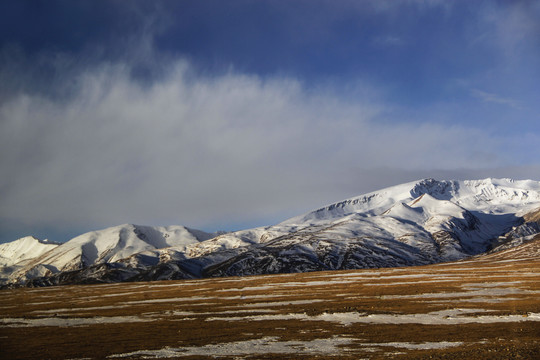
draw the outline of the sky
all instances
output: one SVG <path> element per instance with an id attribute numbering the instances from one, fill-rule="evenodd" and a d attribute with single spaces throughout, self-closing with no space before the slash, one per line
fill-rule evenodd
<path id="1" fill-rule="evenodd" d="M 353 0 L 223 1 L 218 0 L 180 1 L 44 1 L 0 0 L 0 243 L 30 235 L 62 242 L 84 232 L 127 223 L 146 225 L 183 225 L 208 231 L 230 231 L 272 224 L 340 200 L 401 183 L 429 177 L 439 179 L 473 179 L 493 177 L 540 180 L 540 1 Z"/>

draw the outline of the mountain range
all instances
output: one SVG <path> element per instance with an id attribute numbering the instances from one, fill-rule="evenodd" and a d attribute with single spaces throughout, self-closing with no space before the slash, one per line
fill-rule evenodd
<path id="1" fill-rule="evenodd" d="M 457 260 L 510 248 L 531 240 L 540 235 L 540 182 L 528 180 L 494 179 L 459 181 L 438 181 L 431 178 L 387 188 L 338 202 L 290 219 L 275 225 L 227 233 L 213 234 L 181 226 L 157 227 L 126 224 L 81 235 L 61 244 L 26 237 L 7 244 L 0 244 L 0 281 L 3 286 L 33 286 L 175 279 L 245 275 L 421 265 Z"/>

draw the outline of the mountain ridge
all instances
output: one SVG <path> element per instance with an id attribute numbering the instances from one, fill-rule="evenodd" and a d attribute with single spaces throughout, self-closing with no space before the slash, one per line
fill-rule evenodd
<path id="1" fill-rule="evenodd" d="M 426 179 L 402 184 L 343 200 L 289 219 L 275 225 L 222 234 L 210 234 L 191 229 L 182 226 L 170 227 L 149 227 L 127 224 L 81 235 L 35 259 L 31 266 L 27 264 L 11 274 L 7 282 L 36 285 L 91 281 L 98 282 L 169 279 L 342 269 L 418 265 L 457 260 L 485 253 L 512 241 L 517 244 L 540 231 L 538 224 L 525 219 L 537 219 L 534 211 L 540 208 L 540 182 L 529 180 L 495 179 L 489 178 L 481 180 L 442 180 Z M 105 233 L 109 234 L 107 241 L 99 239 Z M 177 240 L 168 242 L 165 233 Z"/>
<path id="2" fill-rule="evenodd" d="M 154 227 L 129 224 L 124 224 L 100 230 L 93 231 L 80 235 L 65 243 L 59 245 L 42 254 L 38 254 L 14 271 L 11 277 L 24 281 L 30 278 L 46 276 L 61 272 L 77 270 L 98 264 L 115 262 L 141 252 L 175 246 L 180 247 L 199 241 L 210 239 L 213 235 L 196 229 L 192 234 L 189 228 L 182 226 Z"/>

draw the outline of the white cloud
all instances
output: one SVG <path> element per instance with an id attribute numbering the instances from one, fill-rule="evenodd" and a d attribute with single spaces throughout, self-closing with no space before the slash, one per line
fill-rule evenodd
<path id="1" fill-rule="evenodd" d="M 496 103 L 500 104 L 507 105 L 519 110 L 523 108 L 522 107 L 519 102 L 513 99 L 509 98 L 502 97 L 498 95 L 476 89 L 471 89 L 471 94 L 476 97 L 486 102 Z"/>
<path id="2" fill-rule="evenodd" d="M 387 35 L 385 36 L 381 36 L 377 37 L 373 40 L 376 45 L 385 46 L 391 46 L 389 47 L 401 46 L 405 45 L 405 41 L 401 38 L 396 36 L 391 35 Z"/>
<path id="3" fill-rule="evenodd" d="M 216 77 L 195 76 L 186 62 L 178 61 L 164 79 L 146 87 L 129 78 L 129 66 L 111 65 L 85 72 L 78 79 L 78 91 L 69 99 L 57 100 L 21 94 L 0 105 L 0 188 L 1 194 L 0 219 L 51 227 L 99 227 L 127 222 L 150 224 L 185 224 L 193 226 L 245 222 L 266 218 L 288 217 L 321 204 L 370 190 L 371 184 L 388 182 L 386 175 L 365 177 L 374 168 L 406 169 L 423 177 L 430 169 L 453 170 L 503 166 L 508 163 L 508 149 L 501 149 L 498 139 L 478 129 L 430 124 L 429 119 L 413 122 L 385 121 L 388 115 L 384 102 L 372 98 L 344 100 L 330 90 L 307 91 L 296 80 L 284 78 L 267 79 L 231 73 Z M 398 176 L 391 181 L 396 184 L 402 179 Z"/>

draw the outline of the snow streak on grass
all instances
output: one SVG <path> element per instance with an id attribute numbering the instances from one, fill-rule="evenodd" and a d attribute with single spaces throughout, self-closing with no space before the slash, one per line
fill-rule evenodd
<path id="1" fill-rule="evenodd" d="M 352 343 L 353 339 L 338 337 L 334 337 L 327 339 L 317 339 L 309 341 L 281 341 L 276 337 L 264 337 L 259 339 L 227 343 L 211 344 L 199 347 L 193 347 L 173 348 L 169 347 L 158 350 L 142 350 L 129 353 L 109 355 L 109 358 L 130 358 L 134 357 L 143 358 L 172 358 L 188 356 L 207 356 L 216 357 L 267 354 L 277 354 L 318 355 L 339 353 L 341 351 L 347 351 L 343 347 Z"/>
<path id="2" fill-rule="evenodd" d="M 540 321 L 540 314 L 536 313 L 531 313 L 524 315 L 488 316 L 490 315 L 474 316 L 463 316 L 463 314 L 472 313 L 481 313 L 487 311 L 483 309 L 453 309 L 449 310 L 422 314 L 402 314 L 398 315 L 386 314 L 360 314 L 351 312 L 337 313 L 327 313 L 315 316 L 310 316 L 306 314 L 296 314 L 264 315 L 241 317 L 215 317 L 207 318 L 206 321 L 264 321 L 287 320 L 316 321 L 322 321 L 335 322 L 347 326 L 354 323 L 377 324 L 413 324 L 436 325 L 446 325 L 476 323 L 498 323 L 509 322 Z"/>

